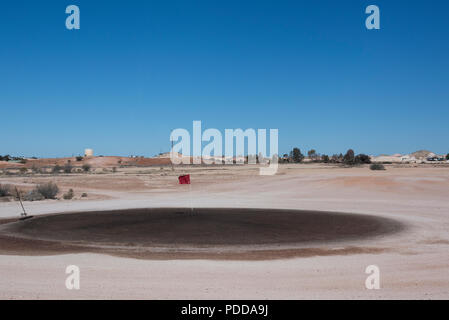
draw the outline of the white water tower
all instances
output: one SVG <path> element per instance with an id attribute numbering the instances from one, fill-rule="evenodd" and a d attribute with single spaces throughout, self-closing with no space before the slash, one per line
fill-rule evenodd
<path id="1" fill-rule="evenodd" d="M 87 157 L 93 157 L 94 154 L 93 149 L 85 149 L 84 156 Z"/>

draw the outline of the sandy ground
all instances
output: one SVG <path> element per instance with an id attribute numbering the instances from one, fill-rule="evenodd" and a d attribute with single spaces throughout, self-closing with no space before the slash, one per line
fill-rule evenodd
<path id="1" fill-rule="evenodd" d="M 91 253 L 39 255 L 0 255 L 0 298 L 7 299 L 39 298 L 76 299 L 80 298 L 99 299 L 103 298 L 144 299 L 299 299 L 303 298 L 348 299 L 375 299 L 379 298 L 408 299 L 449 299 L 449 169 L 444 167 L 415 167 L 389 166 L 386 171 L 370 171 L 367 167 L 353 168 L 338 168 L 310 164 L 282 166 L 277 176 L 259 176 L 256 167 L 236 167 L 177 168 L 173 173 L 169 167 L 127 168 L 116 173 L 48 176 L 1 176 L 0 183 L 11 183 L 23 188 L 31 187 L 36 183 L 52 180 L 59 184 L 63 192 L 70 188 L 75 189 L 75 201 L 51 200 L 25 203 L 26 209 L 34 215 L 54 213 L 138 208 L 177 207 L 268 208 L 314 210 L 363 214 L 394 219 L 407 226 L 406 231 L 375 238 L 369 242 L 370 251 L 344 250 L 354 246 L 353 241 L 330 247 L 338 254 L 323 255 L 318 251 L 313 255 L 270 260 L 256 260 L 166 259 L 158 260 L 138 259 Z M 65 286 L 65 267 L 73 264 L 79 266 L 81 271 L 81 289 L 69 291 Z M 373 264 L 380 268 L 381 290 L 369 290 L 365 289 L 365 267 Z M 20 210 L 17 202 L 0 202 L 0 218 L 16 217 Z M 192 173 L 192 187 L 177 184 L 177 174 Z M 79 199 L 82 192 L 88 193 L 87 199 Z"/>

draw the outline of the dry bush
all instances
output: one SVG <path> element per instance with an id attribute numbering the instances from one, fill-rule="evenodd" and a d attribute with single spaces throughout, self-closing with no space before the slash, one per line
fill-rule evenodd
<path id="1" fill-rule="evenodd" d="M 371 164 L 370 167 L 371 170 L 386 170 L 384 165 L 379 163 L 373 163 L 375 164 Z"/>
<path id="2" fill-rule="evenodd" d="M 69 191 L 63 195 L 63 198 L 66 200 L 70 200 L 74 197 L 74 193 L 73 189 L 69 189 Z"/>
<path id="3" fill-rule="evenodd" d="M 33 189 L 33 190 L 27 193 L 22 197 L 24 201 L 37 201 L 44 200 L 45 198 L 40 192 L 35 189 Z"/>
<path id="4" fill-rule="evenodd" d="M 52 169 L 52 173 L 57 174 L 62 170 L 62 167 L 58 165 L 55 165 Z"/>
<path id="5" fill-rule="evenodd" d="M 35 190 L 41 194 L 45 199 L 55 199 L 57 194 L 59 191 L 59 189 L 57 185 L 51 182 L 47 183 L 38 185 Z"/>
<path id="6" fill-rule="evenodd" d="M 4 185 L 0 184 L 0 197 L 10 196 L 11 195 L 11 191 L 12 189 L 10 185 Z"/>
<path id="7" fill-rule="evenodd" d="M 68 162 L 68 163 L 65 164 L 63 168 L 65 174 L 66 173 L 71 173 L 73 169 L 73 165 L 72 164 Z"/>
<path id="8" fill-rule="evenodd" d="M 41 168 L 40 168 L 34 164 L 33 163 L 32 169 L 31 167 L 32 172 L 36 174 L 41 173 Z"/>

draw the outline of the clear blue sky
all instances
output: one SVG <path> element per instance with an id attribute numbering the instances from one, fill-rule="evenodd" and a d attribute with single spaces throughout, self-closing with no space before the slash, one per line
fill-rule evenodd
<path id="1" fill-rule="evenodd" d="M 153 155 L 169 149 L 169 134 L 174 127 L 191 129 L 193 120 L 201 120 L 204 128 L 279 128 L 279 153 L 283 153 L 298 145 L 304 153 L 311 148 L 326 154 L 341 153 L 352 147 L 358 154 L 407 153 L 424 148 L 439 153 L 449 153 L 449 1 L 355 1 L 266 1 L 262 0 L 102 1 L 36 1 L 4 0 L 0 7 L 0 100 L 2 132 L 0 143 L 0 154 L 46 157 L 79 154 L 89 146 L 98 155 Z M 71 4 L 79 5 L 81 12 L 81 30 L 70 31 L 65 28 L 65 7 Z M 379 5 L 381 13 L 381 30 L 375 31 L 365 29 L 365 7 L 370 4 Z"/>

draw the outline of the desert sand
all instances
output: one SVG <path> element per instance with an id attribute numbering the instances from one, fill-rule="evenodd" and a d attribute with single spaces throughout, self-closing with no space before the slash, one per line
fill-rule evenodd
<path id="1" fill-rule="evenodd" d="M 1 238 L 0 253 L 0 299 L 80 299 L 299 299 L 449 299 L 449 171 L 447 167 L 390 165 L 386 171 L 370 171 L 368 167 L 346 168 L 315 164 L 282 165 L 276 176 L 259 176 L 256 166 L 184 167 L 173 170 L 169 167 L 123 168 L 114 173 L 108 171 L 86 174 L 56 175 L 0 176 L 0 184 L 10 183 L 26 189 L 37 183 L 55 181 L 64 193 L 71 187 L 75 192 L 75 200 L 49 200 L 24 203 L 27 211 L 36 217 L 25 222 L 31 227 L 18 227 L 15 221 L 21 211 L 18 202 L 0 202 Z M 150 236 L 142 238 L 127 229 L 126 223 L 105 228 L 99 226 L 105 219 L 91 220 L 86 211 L 96 215 L 101 211 L 137 213 L 125 209 L 174 208 L 197 209 L 197 216 L 181 215 L 184 222 L 176 225 L 184 236 L 164 234 L 164 238 Z M 235 220 L 227 218 L 215 225 L 213 219 L 197 224 L 199 215 L 226 215 L 226 208 L 253 208 L 251 214 L 261 214 L 262 227 L 248 216 Z M 65 267 L 74 264 L 81 269 L 81 290 L 67 290 L 65 286 Z M 365 289 L 365 267 L 375 264 L 380 268 L 381 290 Z M 343 234 L 351 233 L 349 237 L 328 238 L 330 229 L 322 228 L 339 214 Z M 298 219 L 270 224 L 276 211 L 267 216 L 262 209 L 285 209 Z M 73 225 L 83 217 L 94 232 L 72 232 Z M 141 241 L 146 242 L 145 254 L 127 253 L 126 247 Z M 177 185 L 177 175 L 190 172 L 192 179 L 192 186 Z M 188 234 L 190 224 L 203 230 L 200 238 Z M 110 237 L 117 233 L 128 234 L 123 243 L 117 243 Z M 70 226 L 65 234 L 60 232 L 61 223 L 58 219 Z M 151 230 L 159 232 L 168 221 L 162 221 Z M 330 219 L 312 220 L 326 213 Z M 100 240 L 94 235 L 109 229 Z M 297 238 L 300 227 L 308 223 L 310 227 L 302 230 Z M 230 233 L 223 232 L 223 225 L 230 226 Z M 223 247 L 222 255 L 217 255 L 217 246 Z M 222 208 L 218 214 L 207 208 Z M 11 244 L 11 234 L 16 235 L 16 242 Z M 89 194 L 87 198 L 79 197 L 82 192 Z M 211 239 L 199 245 L 209 234 Z M 381 221 L 381 227 L 370 229 Z M 136 225 L 130 216 L 129 225 Z M 229 215 L 236 214 L 235 210 L 229 210 Z M 176 215 L 177 209 L 168 214 Z"/>

